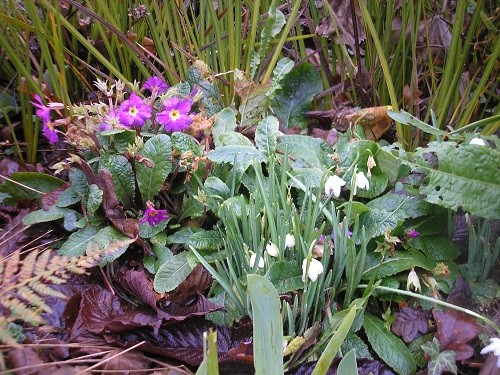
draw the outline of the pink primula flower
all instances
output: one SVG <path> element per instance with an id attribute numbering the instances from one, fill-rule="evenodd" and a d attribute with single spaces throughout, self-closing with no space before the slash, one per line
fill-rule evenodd
<path id="1" fill-rule="evenodd" d="M 127 101 L 126 100 L 120 105 L 118 113 L 119 117 L 121 123 L 128 127 L 140 127 L 144 125 L 145 120 L 151 117 L 152 110 L 150 106 L 145 103 L 136 93 L 132 93 Z"/>
<path id="2" fill-rule="evenodd" d="M 147 208 L 142 219 L 139 221 L 142 223 L 149 222 L 147 223 L 151 226 L 155 226 L 159 224 L 160 222 L 165 221 L 168 217 L 167 210 L 159 210 L 155 208 L 154 204 L 150 201 L 149 200 L 146 204 Z"/>
<path id="3" fill-rule="evenodd" d="M 163 94 L 167 90 L 169 86 L 168 85 L 164 80 L 159 77 L 155 76 L 152 76 L 145 81 L 142 87 L 142 89 L 147 89 L 151 91 L 152 95 L 156 96 L 157 95 Z"/>
<path id="4" fill-rule="evenodd" d="M 164 126 L 167 132 L 171 132 L 180 131 L 188 129 L 190 125 L 193 121 L 189 114 L 192 104 L 191 100 L 187 99 L 181 101 L 178 97 L 174 97 L 165 100 L 163 104 L 165 109 L 157 114 L 157 121 Z"/>
<path id="5" fill-rule="evenodd" d="M 54 127 L 54 124 L 49 120 L 47 121 L 43 121 L 43 126 L 42 131 L 44 135 L 48 140 L 50 144 L 54 144 L 58 142 L 59 138 L 57 133 Z"/>
<path id="6" fill-rule="evenodd" d="M 30 102 L 37 108 L 36 113 L 36 115 L 45 122 L 50 120 L 50 113 L 51 109 L 43 104 L 43 103 L 40 96 L 39 95 L 35 95 L 34 97 L 34 101 Z"/>

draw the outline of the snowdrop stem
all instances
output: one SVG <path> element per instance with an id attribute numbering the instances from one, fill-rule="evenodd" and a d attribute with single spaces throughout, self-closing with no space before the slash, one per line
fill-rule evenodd
<path id="1" fill-rule="evenodd" d="M 377 289 L 400 294 L 416 298 L 459 311 L 474 317 L 482 321 L 487 324 L 500 333 L 500 327 L 488 318 L 473 311 L 459 306 L 454 305 L 450 303 L 431 297 L 408 291 L 378 285 L 373 288 Z M 362 284 L 357 287 L 363 289 L 369 286 Z"/>

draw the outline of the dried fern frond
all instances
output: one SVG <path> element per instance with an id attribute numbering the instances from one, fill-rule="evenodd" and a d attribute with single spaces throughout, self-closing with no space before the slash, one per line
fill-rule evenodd
<path id="1" fill-rule="evenodd" d="M 58 256 L 51 250 L 40 252 L 34 250 L 22 259 L 18 249 L 7 258 L 0 255 L 0 309 L 6 316 L 0 316 L 0 341 L 9 344 L 15 342 L 14 338 L 9 334 L 8 325 L 17 320 L 23 321 L 35 326 L 46 323 L 41 316 L 42 312 L 51 313 L 51 308 L 45 301 L 46 297 L 66 298 L 64 294 L 50 286 L 64 283 L 73 273 L 84 274 L 91 268 L 99 264 L 102 254 L 95 253 L 78 257 L 70 258 Z"/>

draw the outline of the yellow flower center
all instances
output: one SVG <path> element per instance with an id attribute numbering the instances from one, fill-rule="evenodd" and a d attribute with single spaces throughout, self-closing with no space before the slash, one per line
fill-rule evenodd
<path id="1" fill-rule="evenodd" d="M 49 130 L 53 131 L 54 130 L 54 126 L 52 122 L 51 121 L 47 121 L 46 123 L 46 127 L 47 126 Z"/>
<path id="2" fill-rule="evenodd" d="M 175 110 L 171 110 L 169 115 L 172 121 L 175 121 L 180 118 L 180 114 L 181 115 L 179 110 L 173 109 Z"/>
<path id="3" fill-rule="evenodd" d="M 135 116 L 136 115 L 138 111 L 136 107 L 133 106 L 129 108 L 129 114 L 133 116 Z"/>

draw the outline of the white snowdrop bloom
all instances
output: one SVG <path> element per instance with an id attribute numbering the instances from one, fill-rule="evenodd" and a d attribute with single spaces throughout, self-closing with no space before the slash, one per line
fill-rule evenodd
<path id="1" fill-rule="evenodd" d="M 341 192 L 341 188 L 346 184 L 346 181 L 336 175 L 332 175 L 334 176 L 331 176 L 326 180 L 324 190 L 325 188 L 325 194 L 328 195 L 332 194 L 332 192 L 335 197 L 339 197 Z"/>
<path id="2" fill-rule="evenodd" d="M 369 190 L 369 181 L 368 179 L 363 172 L 357 172 L 355 176 L 355 186 L 353 194 L 356 194 L 357 188 Z"/>
<path id="3" fill-rule="evenodd" d="M 492 352 L 497 358 L 497 367 L 500 368 L 500 338 L 490 338 L 490 344 L 481 350 L 480 354 L 486 354 Z"/>
<path id="4" fill-rule="evenodd" d="M 469 144 L 473 145 L 486 146 L 487 144 L 485 140 L 479 137 L 474 137 L 476 138 L 471 139 L 469 143 Z"/>
<path id="5" fill-rule="evenodd" d="M 316 259 L 312 258 L 309 264 L 309 267 L 307 267 L 307 259 L 304 259 L 302 266 L 303 273 L 302 277 L 302 281 L 305 282 L 306 278 L 306 275 L 313 282 L 317 280 L 318 276 L 322 273 L 323 273 L 323 266 L 321 262 Z"/>
<path id="6" fill-rule="evenodd" d="M 251 267 L 255 267 L 254 266 L 256 259 L 256 253 L 250 251 L 251 255 L 250 258 L 249 263 Z M 264 260 L 262 257 L 259 259 L 258 268 L 264 268 L 265 262 L 264 264 Z"/>
<path id="7" fill-rule="evenodd" d="M 290 248 L 294 246 L 295 246 L 295 239 L 293 234 L 289 233 L 285 235 L 285 248 Z"/>
<path id="8" fill-rule="evenodd" d="M 266 250 L 269 255 L 273 257 L 277 257 L 279 255 L 279 251 L 277 247 L 271 242 L 269 242 L 266 246 Z"/>
<path id="9" fill-rule="evenodd" d="M 414 269 L 413 267 L 412 270 L 409 272 L 407 280 L 407 290 L 411 290 L 412 287 L 415 291 L 421 292 L 421 286 L 419 278 L 417 274 Z"/>

